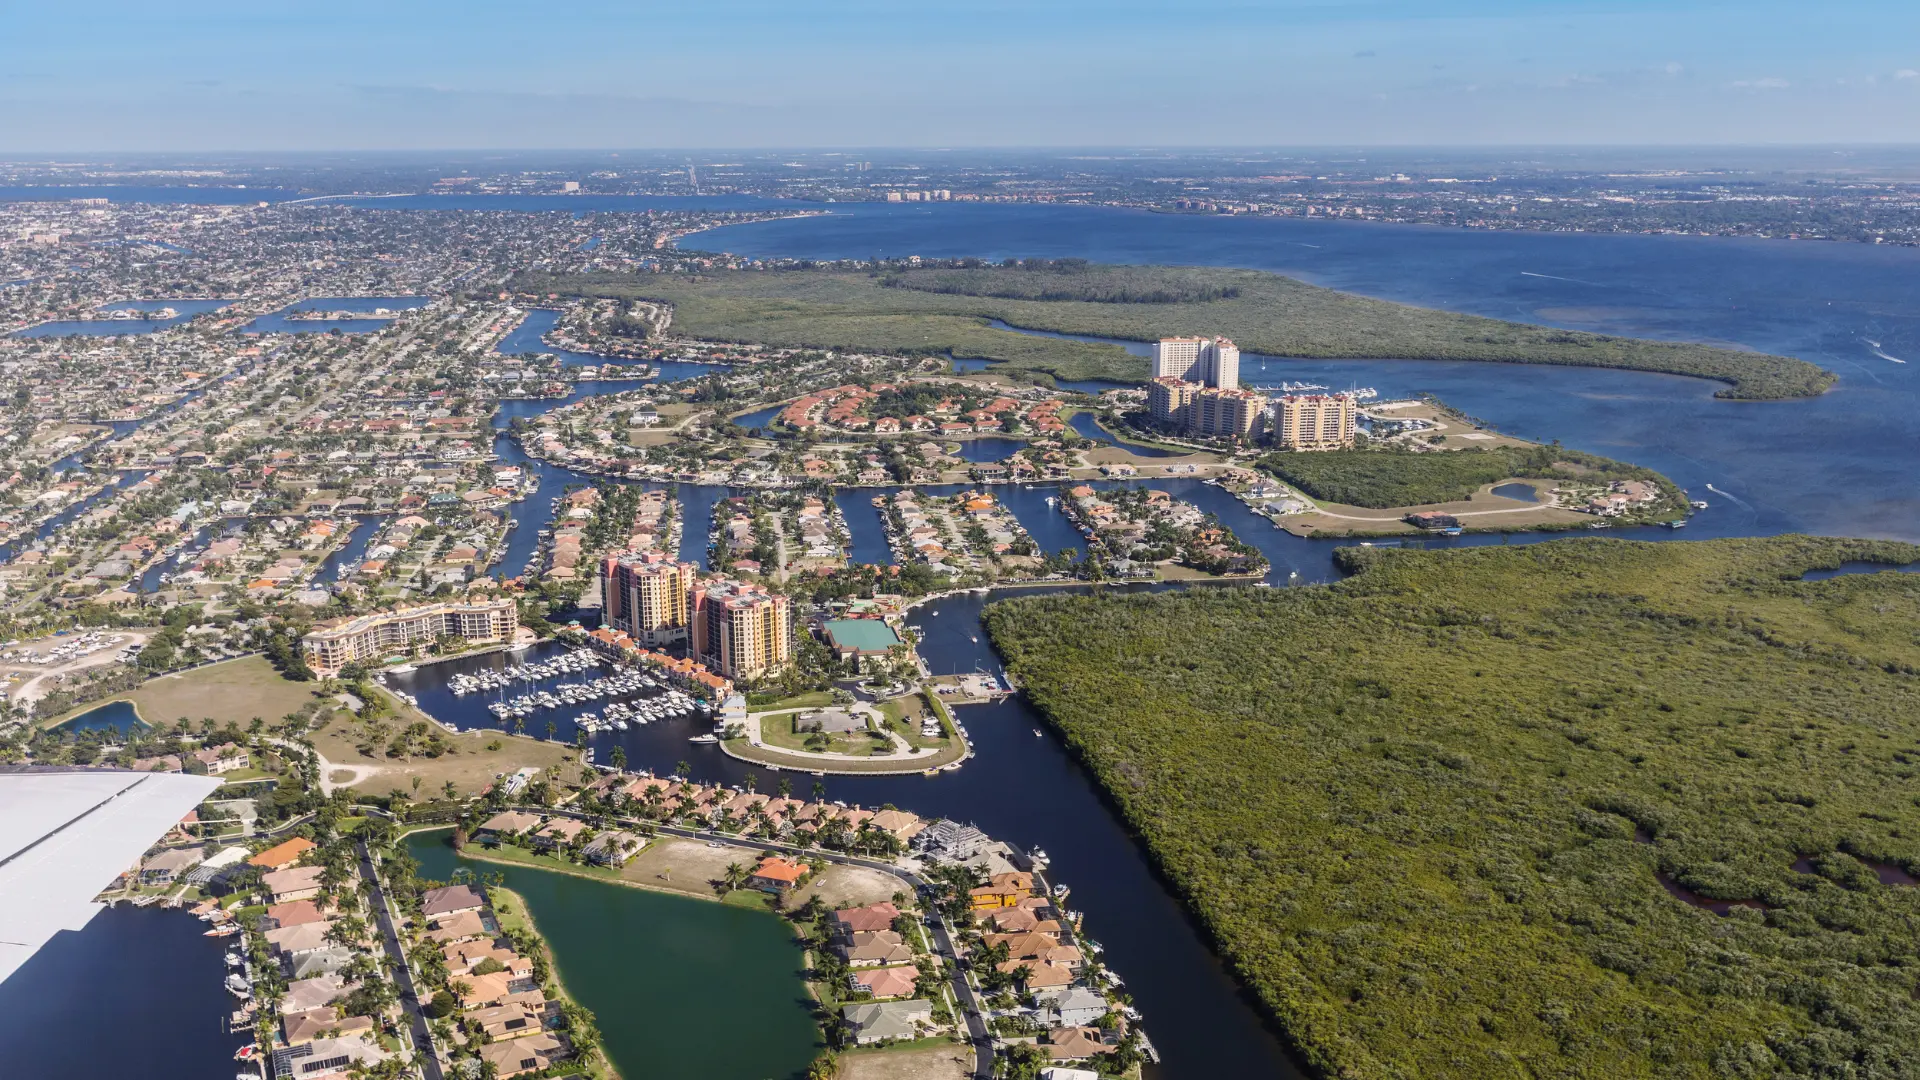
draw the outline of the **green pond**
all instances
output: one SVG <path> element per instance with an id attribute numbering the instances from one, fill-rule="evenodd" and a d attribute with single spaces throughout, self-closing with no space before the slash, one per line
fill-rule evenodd
<path id="1" fill-rule="evenodd" d="M 538 868 L 469 859 L 452 850 L 449 830 L 413 833 L 406 840 L 423 878 L 447 880 L 458 867 L 500 872 L 507 887 L 525 898 L 531 915 L 550 946 L 560 977 L 571 994 L 596 1015 L 607 1054 L 626 1080 L 798 1080 L 820 1046 L 802 973 L 802 951 L 785 922 L 772 914 L 585 879 Z"/>

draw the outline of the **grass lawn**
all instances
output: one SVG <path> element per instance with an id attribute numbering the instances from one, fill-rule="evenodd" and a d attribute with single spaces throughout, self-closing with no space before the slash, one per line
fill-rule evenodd
<path id="1" fill-rule="evenodd" d="M 820 708 L 834 704 L 832 691 L 814 691 L 762 704 L 753 704 L 749 706 L 754 713 L 806 708 Z"/>
<path id="2" fill-rule="evenodd" d="M 769 747 L 814 753 L 829 753 L 851 757 L 870 757 L 878 750 L 889 750 L 891 745 L 883 744 L 870 733 L 860 732 L 820 733 L 795 731 L 796 720 L 804 713 L 790 712 L 756 717 L 755 721 L 761 724 L 761 737 Z"/>
<path id="3" fill-rule="evenodd" d="M 563 857 L 533 852 L 513 845 L 489 846 L 471 842 L 461 853 L 469 857 L 530 866 L 553 871 L 606 880 L 618 880 L 623 876 L 620 872 L 611 868 L 573 862 Z"/>
<path id="4" fill-rule="evenodd" d="M 253 656 L 212 665 L 177 674 L 159 676 L 107 700 L 129 700 L 146 724 L 167 727 L 183 716 L 196 724 L 205 717 L 223 725 L 229 721 L 245 728 L 254 716 L 273 722 L 315 700 L 316 682 L 294 682 L 281 677 L 264 658 Z M 97 701 L 75 708 L 49 722 L 56 724 L 107 702 Z"/>
<path id="5" fill-rule="evenodd" d="M 317 752 L 331 764 L 356 770 L 357 780 L 334 779 L 355 789 L 378 794 L 398 789 L 415 795 L 412 781 L 417 776 L 421 782 L 416 792 L 423 798 L 451 781 L 462 794 L 477 794 L 502 773 L 510 773 L 527 766 L 542 769 L 542 775 L 571 789 L 579 783 L 579 767 L 574 747 L 496 732 L 441 733 L 453 751 L 438 758 L 415 756 L 411 760 L 385 757 L 383 750 L 364 755 L 359 747 L 367 741 L 365 724 L 341 716 L 311 735 Z"/>
<path id="6" fill-rule="evenodd" d="M 890 727 L 916 749 L 946 749 L 952 745 L 952 738 L 947 735 L 931 738 L 924 737 L 921 733 L 923 718 L 934 712 L 923 694 L 916 693 L 905 697 L 888 700 L 879 704 L 880 710 L 886 717 Z M 952 730 L 943 725 L 943 730 Z"/>

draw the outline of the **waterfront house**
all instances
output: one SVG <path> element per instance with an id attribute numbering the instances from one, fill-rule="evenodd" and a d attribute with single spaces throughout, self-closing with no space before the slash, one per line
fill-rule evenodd
<path id="1" fill-rule="evenodd" d="M 450 974 L 457 977 L 466 976 L 485 961 L 492 960 L 510 974 L 520 977 L 530 977 L 533 971 L 532 961 L 510 948 L 506 948 L 491 940 L 477 939 L 443 946 L 441 952 Z"/>
<path id="2" fill-rule="evenodd" d="M 1060 1066 L 1050 1066 L 1040 1070 L 1039 1074 L 1040 1080 L 1102 1080 L 1098 1071 Z"/>
<path id="3" fill-rule="evenodd" d="M 313 898 L 321 893 L 320 880 L 325 868 L 317 866 L 278 870 L 262 875 L 262 886 L 268 891 L 272 905 Z"/>
<path id="4" fill-rule="evenodd" d="M 289 983 L 281 1004 L 283 1013 L 309 1011 L 341 1000 L 357 988 L 358 984 L 351 982 L 336 974 L 326 974 Z"/>
<path id="5" fill-rule="evenodd" d="M 882 902 L 862 907 L 836 910 L 832 914 L 831 919 L 835 936 L 848 941 L 854 933 L 890 930 L 900 914 L 899 910 L 892 902 Z"/>
<path id="6" fill-rule="evenodd" d="M 258 919 L 258 929 L 264 932 L 324 921 L 327 917 L 312 900 L 301 900 L 282 904 L 271 905 Z"/>
<path id="7" fill-rule="evenodd" d="M 914 991 L 918 974 L 917 969 L 911 966 L 889 966 L 852 972 L 849 976 L 849 983 L 854 991 L 870 993 L 875 999 L 900 998 L 910 996 Z"/>
<path id="8" fill-rule="evenodd" d="M 909 842 L 928 826 L 918 816 L 905 811 L 895 810 L 883 810 L 873 815 L 871 825 L 875 828 L 887 832 L 904 843 Z"/>
<path id="9" fill-rule="evenodd" d="M 302 837 L 295 837 L 258 853 L 248 860 L 250 865 L 257 866 L 270 871 L 279 870 L 292 865 L 308 852 L 316 847 L 313 841 Z"/>
<path id="10" fill-rule="evenodd" d="M 922 1028 L 932 1025 L 932 1005 L 926 1000 L 911 1000 L 852 1004 L 843 1007 L 843 1016 L 847 1023 L 850 1036 L 857 1045 L 870 1045 L 893 1040 L 916 1038 Z"/>
<path id="11" fill-rule="evenodd" d="M 1111 1006 L 1101 994 L 1087 987 L 1072 986 L 1063 988 L 1036 992 L 1034 996 L 1036 1002 L 1053 1021 L 1054 1026 L 1077 1027 L 1093 1025 L 1111 1010 Z"/>
<path id="12" fill-rule="evenodd" d="M 282 1026 L 285 1043 L 290 1046 L 313 1042 L 330 1032 L 336 1032 L 341 1036 L 355 1035 L 371 1031 L 374 1025 L 371 1018 L 363 1016 L 342 1017 L 333 1007 L 321 1007 L 315 1009 L 297 1012 L 282 1012 Z"/>
<path id="13" fill-rule="evenodd" d="M 331 919 L 318 922 L 307 923 L 267 931 L 263 935 L 265 942 L 273 952 L 283 957 L 294 958 L 329 947 L 327 935 L 332 925 Z"/>
<path id="14" fill-rule="evenodd" d="M 1032 895 L 1033 877 L 1029 873 L 1014 872 L 993 875 L 988 885 L 970 890 L 970 905 L 976 912 L 1015 906 L 1024 898 Z"/>
<path id="15" fill-rule="evenodd" d="M 523 978 L 508 971 L 501 971 L 482 975 L 466 975 L 460 981 L 468 985 L 467 991 L 458 995 L 460 1007 L 465 1011 L 502 1004 L 512 995 L 518 992 L 514 984 Z"/>
<path id="16" fill-rule="evenodd" d="M 915 838 L 915 846 L 927 857 L 948 861 L 964 861 L 978 855 L 990 842 L 989 838 L 975 827 L 941 819 L 920 832 Z"/>
<path id="17" fill-rule="evenodd" d="M 355 951 L 343 946 L 333 946 L 305 953 L 293 958 L 290 965 L 289 977 L 293 980 L 305 980 L 338 972 L 345 968 L 354 959 Z"/>
<path id="18" fill-rule="evenodd" d="M 481 915 L 473 911 L 464 911 L 456 914 L 440 916 L 430 922 L 430 928 L 422 936 L 428 940 L 441 944 L 483 936 L 490 933 Z"/>
<path id="19" fill-rule="evenodd" d="M 1041 898 L 1033 896 L 1016 907 L 997 909 L 985 914 L 984 919 L 996 932 L 1004 934 L 1036 933 L 1057 934 L 1062 927 L 1057 920 L 1042 913 L 1050 904 Z"/>
<path id="20" fill-rule="evenodd" d="M 508 1004 L 477 1009 L 467 1013 L 463 1019 L 479 1025 L 485 1032 L 490 1043 L 540 1034 L 543 1029 L 541 1014 L 523 1004 Z"/>
<path id="21" fill-rule="evenodd" d="M 202 853 L 197 847 L 164 851 L 145 860 L 140 867 L 141 884 L 150 885 L 172 884 L 181 874 L 202 862 Z"/>
<path id="22" fill-rule="evenodd" d="M 853 933 L 839 948 L 844 958 L 851 966 L 870 966 L 911 962 L 914 954 L 899 933 L 889 930 Z"/>
<path id="23" fill-rule="evenodd" d="M 1057 1027 L 1044 1035 L 1042 1044 L 1052 1059 L 1058 1061 L 1084 1060 L 1106 1052 L 1111 1048 L 1104 1040 L 1102 1032 L 1097 1027 Z"/>
<path id="24" fill-rule="evenodd" d="M 356 1063 L 370 1068 L 393 1055 L 362 1037 L 348 1037 L 317 1039 L 300 1045 L 275 1050 L 273 1056 L 274 1076 L 294 1080 L 319 1080 L 323 1078 L 346 1075 Z"/>
<path id="25" fill-rule="evenodd" d="M 538 826 L 540 819 L 537 815 L 515 811 L 504 811 L 491 817 L 481 824 L 475 834 L 476 839 L 486 842 L 498 842 L 507 837 L 524 833 Z"/>
<path id="26" fill-rule="evenodd" d="M 567 1044 L 557 1036 L 543 1032 L 534 1036 L 487 1044 L 479 1048 L 480 1059 L 493 1066 L 496 1075 L 504 1080 L 525 1073 L 541 1070 L 568 1056 Z"/>
<path id="27" fill-rule="evenodd" d="M 478 913 L 486 906 L 485 898 L 477 889 L 468 885 L 452 885 L 429 890 L 422 895 L 422 914 L 427 920 L 469 911 Z"/>
<path id="28" fill-rule="evenodd" d="M 764 858 L 748 879 L 748 887 L 781 896 L 797 886 L 808 870 L 805 866 L 777 856 Z"/>
<path id="29" fill-rule="evenodd" d="M 634 834 L 620 829 L 600 834 L 582 848 L 582 853 L 588 862 L 596 865 L 620 867 L 632 858 L 644 846 L 645 840 Z"/>
<path id="30" fill-rule="evenodd" d="M 577 820 L 569 818 L 556 818 L 532 836 L 533 845 L 536 850 L 548 852 L 570 845 L 579 835 L 587 830 L 588 826 Z"/>

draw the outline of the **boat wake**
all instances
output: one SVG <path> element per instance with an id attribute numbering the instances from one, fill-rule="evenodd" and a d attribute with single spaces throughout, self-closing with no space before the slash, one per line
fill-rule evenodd
<path id="1" fill-rule="evenodd" d="M 1580 284 L 1592 287 L 1606 287 L 1599 283 L 1568 277 L 1533 272 L 1521 271 L 1519 275 L 1530 277 L 1550 280 L 1554 280 Z"/>
<path id="2" fill-rule="evenodd" d="M 1736 496 L 1716 487 L 1711 483 L 1707 483 L 1706 489 L 1734 503 L 1744 509 L 1751 511 L 1753 507 Z"/>
<path id="3" fill-rule="evenodd" d="M 1906 364 L 1907 361 L 1890 355 L 1878 348 L 1874 348 L 1873 351 L 1876 356 L 1894 363 L 1902 364 Z"/>

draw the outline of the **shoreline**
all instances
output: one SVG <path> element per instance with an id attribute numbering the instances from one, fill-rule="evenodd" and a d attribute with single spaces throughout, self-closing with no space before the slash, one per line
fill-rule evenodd
<path id="1" fill-rule="evenodd" d="M 496 891 L 510 897 L 517 906 L 518 913 L 536 939 L 547 961 L 552 982 L 563 1004 L 570 1003 L 588 1012 L 597 1027 L 599 1017 L 580 1002 L 565 984 L 558 959 L 524 897 L 503 885 L 487 887 L 489 893 Z M 606 1070 L 607 1080 L 622 1080 L 622 1074 L 602 1048 L 596 1047 L 595 1053 Z M 464 850 L 456 854 L 465 854 Z"/>

